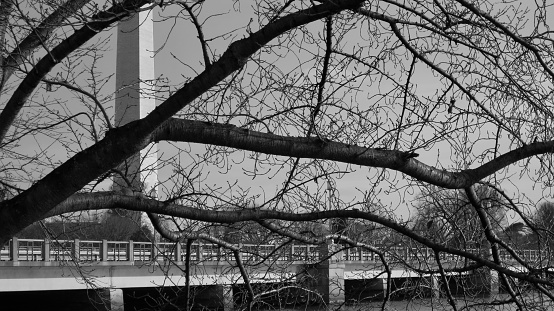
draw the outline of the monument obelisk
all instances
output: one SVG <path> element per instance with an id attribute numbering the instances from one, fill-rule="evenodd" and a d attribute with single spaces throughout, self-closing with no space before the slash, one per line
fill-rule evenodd
<path id="1" fill-rule="evenodd" d="M 155 78 L 154 61 L 153 23 L 151 11 L 146 10 L 135 14 L 128 19 L 119 23 L 117 29 L 116 89 L 115 110 L 115 126 L 117 127 L 142 118 L 151 112 L 156 106 L 153 91 L 153 83 Z M 146 194 L 155 194 L 158 182 L 157 169 L 157 144 L 151 144 L 145 149 L 125 161 L 118 168 L 125 178 L 115 176 L 114 181 L 114 190 L 126 190 L 141 191 Z M 126 144 L 123 140 L 120 144 Z"/>

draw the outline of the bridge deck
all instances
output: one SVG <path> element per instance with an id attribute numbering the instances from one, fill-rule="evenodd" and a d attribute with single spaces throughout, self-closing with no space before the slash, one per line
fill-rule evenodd
<path id="1" fill-rule="evenodd" d="M 7 262 L 29 261 L 46 263 L 50 261 L 111 262 L 133 262 L 137 261 L 146 262 L 164 260 L 184 261 L 186 254 L 184 246 L 179 243 L 158 243 L 127 241 L 106 241 L 59 240 L 53 241 L 48 240 L 20 239 L 14 238 L 0 249 L 0 263 Z M 323 257 L 318 245 L 293 245 L 279 249 L 274 245 L 253 245 L 245 244 L 240 246 L 242 259 L 254 261 L 269 257 L 282 261 L 295 261 L 316 262 Z M 435 260 L 433 252 L 429 248 L 403 247 L 392 247 L 385 250 L 385 260 L 389 261 L 412 262 L 431 262 Z M 199 262 L 210 261 L 234 261 L 233 253 L 213 244 L 193 243 L 191 249 L 190 260 Z M 346 248 L 341 253 L 342 261 L 362 261 L 377 262 L 381 261 L 378 255 L 363 248 Z M 537 250 L 521 250 L 518 255 L 530 262 L 541 261 L 544 256 Z M 441 253 L 441 260 L 446 261 L 462 262 L 466 259 L 450 254 Z M 501 259 L 507 261 L 512 259 L 510 254 L 504 251 L 501 254 Z M 337 249 L 341 245 L 334 245 Z"/>
<path id="2" fill-rule="evenodd" d="M 92 286 L 118 288 L 152 287 L 170 284 L 174 286 L 184 285 L 185 255 L 184 247 L 175 243 L 150 243 L 127 241 L 82 241 L 76 240 L 66 241 L 22 240 L 14 239 L 0 250 L 0 291 L 22 291 L 64 289 L 86 289 Z M 315 245 L 295 245 L 277 250 L 274 245 L 240 245 L 243 251 L 241 255 L 252 283 L 294 281 L 296 276 L 306 265 L 313 264 L 321 260 L 323 256 Z M 191 285 L 232 284 L 241 284 L 243 281 L 232 254 L 212 244 L 193 244 L 191 251 Z M 339 252 L 331 257 L 330 262 L 340 269 L 343 279 L 360 279 L 387 278 L 384 267 L 377 255 L 360 248 L 351 248 Z M 411 269 L 409 265 L 422 269 L 437 268 L 426 264 L 436 262 L 429 249 L 421 248 L 407 248 L 390 248 L 386 253 L 386 260 L 392 268 L 391 278 L 421 277 L 426 276 Z M 465 260 L 451 255 L 443 255 L 443 268 L 461 267 L 469 263 Z M 529 260 L 539 260 L 541 254 L 535 251 L 529 251 L 521 254 Z"/>

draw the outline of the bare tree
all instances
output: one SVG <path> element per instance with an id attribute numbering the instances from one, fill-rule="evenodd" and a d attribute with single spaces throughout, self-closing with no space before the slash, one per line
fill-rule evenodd
<path id="1" fill-rule="evenodd" d="M 528 230 L 527 231 L 529 242 L 533 248 L 544 249 L 551 253 L 554 248 L 553 237 L 554 239 L 554 226 L 552 221 L 554 220 L 554 204 L 548 201 L 544 201 L 539 203 L 533 215 L 532 214 L 527 226 Z"/>
<path id="2" fill-rule="evenodd" d="M 417 214 L 414 220 L 414 230 L 420 232 L 425 235 L 442 243 L 458 248 L 468 249 L 473 248 L 481 248 L 487 241 L 483 227 L 480 224 L 481 221 L 476 210 L 472 208 L 467 196 L 463 191 L 433 188 L 424 190 L 419 196 L 417 206 Z M 491 223 L 491 229 L 498 234 L 501 230 L 507 226 L 506 211 L 508 206 L 506 200 L 495 191 L 479 184 L 476 188 L 477 197 Z"/>
<path id="3" fill-rule="evenodd" d="M 28 1 L 4 0 L 0 5 L 1 74 L 0 131 L 0 184 L 5 200 L 0 202 L 0 245 L 32 223 L 60 214 L 103 209 L 123 209 L 147 213 L 157 230 L 170 240 L 201 239 L 218 243 L 239 259 L 237 246 L 224 240 L 214 225 L 247 223 L 256 230 L 265 230 L 264 240 L 284 244 L 291 240 L 323 244 L 334 238 L 348 247 L 362 246 L 382 256 L 382 250 L 359 236 L 354 239 L 327 231 L 327 219 L 353 219 L 389 230 L 402 239 L 432 250 L 438 268 L 426 271 L 446 276 L 440 256 L 453 253 L 475 263 L 464 270 L 486 267 L 498 272 L 507 288 L 508 297 L 499 303 L 513 304 L 520 309 L 534 306 L 535 299 L 520 294 L 512 281 L 522 279 L 547 298 L 554 298 L 547 288 L 552 285 L 545 266 L 527 261 L 494 230 L 495 219 L 480 199 L 478 183 L 484 181 L 497 197 L 502 197 L 510 212 L 529 224 L 528 207 L 533 205 L 534 188 L 550 191 L 554 175 L 552 169 L 554 92 L 552 10 L 547 2 L 457 1 L 269 1 L 163 1 L 132 0 L 114 1 Z M 155 81 L 142 81 L 144 96 L 154 96 L 160 104 L 142 119 L 115 128 L 110 116 L 113 111 L 112 65 L 103 57 L 112 51 L 111 28 L 140 11 L 152 13 L 166 31 L 156 53 L 167 62 Z M 463 213 L 471 214 L 490 251 L 486 254 L 471 252 L 467 244 L 452 244 L 412 229 L 398 214 L 424 185 L 464 193 Z M 153 143 L 160 143 L 159 193 L 108 191 L 107 180 L 123 175 L 120 164 Z M 527 270 L 506 269 L 507 260 L 517 262 Z M 297 222 L 315 223 L 318 230 L 304 230 Z M 386 206 L 387 214 L 369 209 L 375 204 Z M 249 305 L 258 296 L 249 289 Z M 457 309 L 451 294 L 447 291 L 448 302 Z"/>

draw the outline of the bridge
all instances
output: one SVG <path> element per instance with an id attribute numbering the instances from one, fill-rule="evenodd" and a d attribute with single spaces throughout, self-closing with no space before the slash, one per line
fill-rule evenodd
<path id="1" fill-rule="evenodd" d="M 123 299 L 128 306 L 133 293 L 164 286 L 179 288 L 185 287 L 186 253 L 185 245 L 178 243 L 158 243 L 127 241 L 35 240 L 14 238 L 0 250 L 0 293 L 15 293 L 53 291 L 93 291 L 98 294 L 98 304 L 109 305 L 106 309 L 123 310 Z M 260 286 L 281 283 L 299 284 L 316 292 L 324 302 L 331 303 L 363 296 L 382 296 L 387 286 L 388 276 L 378 255 L 362 248 L 350 248 L 339 251 L 339 245 L 294 245 L 278 248 L 274 245 L 246 245 L 240 245 L 240 256 L 248 273 L 250 283 Z M 192 243 L 190 255 L 190 286 L 204 288 L 204 304 L 216 302 L 216 308 L 231 310 L 239 288 L 244 287 L 244 282 L 234 256 L 230 251 L 213 244 Z M 409 287 L 425 289 L 427 296 L 440 291 L 436 275 L 422 274 L 406 268 L 407 263 L 422 269 L 429 268 L 428 264 L 435 262 L 434 253 L 425 248 L 392 247 L 385 254 L 385 259 L 391 267 L 390 286 L 393 291 Z M 466 275 L 467 282 L 479 291 L 493 292 L 498 290 L 497 284 L 480 282 L 481 277 Z M 450 254 L 441 254 L 445 268 L 461 267 L 467 264 L 466 260 Z M 540 260 L 540 253 L 534 249 L 520 253 L 526 260 L 535 261 Z M 364 290 L 358 290 L 360 282 L 364 282 Z M 506 261 L 509 254 L 502 254 Z M 91 299 L 90 293 L 85 297 Z M 199 295 L 198 301 L 203 301 Z"/>

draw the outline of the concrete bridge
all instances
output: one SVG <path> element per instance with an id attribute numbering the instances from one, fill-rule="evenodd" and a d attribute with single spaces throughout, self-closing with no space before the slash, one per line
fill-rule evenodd
<path id="1" fill-rule="evenodd" d="M 49 298 L 55 293 L 63 293 L 66 298 L 68 292 L 84 295 L 86 301 L 107 310 L 123 310 L 123 299 L 126 307 L 137 306 L 147 302 L 136 297 L 148 297 L 152 300 L 179 292 L 185 286 L 186 252 L 183 245 L 174 243 L 157 243 L 126 241 L 91 241 L 69 240 L 60 241 L 38 240 L 26 240 L 14 238 L 0 250 L 0 297 L 4 301 L 10 297 L 18 299 L 22 294 L 49 292 Z M 326 303 L 337 303 L 374 297 L 382 298 L 389 279 L 392 292 L 411 290 L 417 295 L 438 295 L 440 289 L 437 275 L 420 274 L 406 268 L 406 263 L 421 268 L 429 268 L 428 264 L 435 262 L 433 253 L 429 249 L 400 247 L 390 248 L 386 253 L 386 260 L 390 266 L 390 279 L 379 256 L 364 249 L 354 248 L 338 251 L 338 245 L 294 245 L 278 249 L 273 245 L 241 245 L 241 258 L 248 273 L 249 281 L 259 291 L 279 292 L 272 290 L 272 284 L 288 284 L 292 291 L 278 299 L 293 300 L 303 296 L 300 302 L 315 300 Z M 195 243 L 191 245 L 190 263 L 190 284 L 198 293 L 195 300 L 196 305 L 231 310 L 236 302 L 242 299 L 240 292 L 245 284 L 232 253 L 212 244 Z M 454 284 L 463 281 L 475 291 L 486 293 L 498 291 L 498 286 L 493 277 L 480 275 L 451 275 L 450 289 L 460 287 Z M 444 268 L 461 267 L 467 263 L 464 259 L 445 254 L 442 259 Z M 523 256 L 530 261 L 538 260 L 540 254 L 535 250 L 523 252 Z M 309 291 L 298 291 L 301 286 Z"/>

